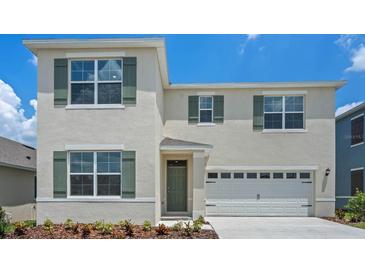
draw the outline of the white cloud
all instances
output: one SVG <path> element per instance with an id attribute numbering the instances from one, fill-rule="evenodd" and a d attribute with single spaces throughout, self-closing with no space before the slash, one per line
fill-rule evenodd
<path id="1" fill-rule="evenodd" d="M 355 102 L 348 104 L 347 104 L 336 109 L 335 115 L 336 117 L 340 115 L 357 106 L 363 103 L 363 101 L 358 101 L 360 102 Z"/>
<path id="2" fill-rule="evenodd" d="M 238 52 L 239 55 L 243 55 L 245 52 L 245 50 L 249 42 L 257 39 L 260 36 L 257 34 L 248 34 L 245 39 L 243 43 L 240 44 Z"/>
<path id="3" fill-rule="evenodd" d="M 358 36 L 356 35 L 341 35 L 340 38 L 335 41 L 335 44 L 341 47 L 346 50 L 351 50 L 352 47 L 355 41 L 357 40 Z"/>
<path id="4" fill-rule="evenodd" d="M 259 34 L 248 34 L 247 37 L 248 40 L 256 40 L 258 38 Z"/>
<path id="5" fill-rule="evenodd" d="M 37 108 L 37 101 L 34 99 L 30 100 L 29 104 L 34 108 L 35 114 L 30 118 L 25 117 L 23 108 L 21 108 L 21 100 L 16 94 L 11 86 L 4 82 L 0 78 L 0 136 L 8 138 L 30 145 L 35 146 L 36 142 L 36 128 L 37 120 L 36 116 Z"/>
<path id="6" fill-rule="evenodd" d="M 32 54 L 32 58 L 28 59 L 28 62 L 35 66 L 39 65 L 38 64 L 38 61 L 37 56 L 33 55 Z"/>
<path id="7" fill-rule="evenodd" d="M 353 71 L 357 72 L 361 71 L 365 71 L 365 46 L 363 45 L 361 45 L 358 49 L 354 51 L 352 57 L 351 56 L 352 66 L 346 69 L 346 71 Z"/>

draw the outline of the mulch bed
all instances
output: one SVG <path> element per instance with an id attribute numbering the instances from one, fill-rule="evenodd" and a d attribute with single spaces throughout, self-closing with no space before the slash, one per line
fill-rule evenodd
<path id="1" fill-rule="evenodd" d="M 320 217 L 323 219 L 334 222 L 341 223 L 339 224 L 351 225 L 351 223 L 344 220 L 345 219 L 340 219 L 337 217 Z"/>
<path id="2" fill-rule="evenodd" d="M 15 231 L 6 235 L 5 239 L 218 239 L 218 237 L 214 230 L 202 230 L 199 232 L 192 232 L 191 237 L 185 234 L 184 230 L 174 231 L 169 228 L 166 233 L 166 235 L 159 235 L 156 231 L 156 227 L 153 227 L 151 231 L 144 231 L 142 226 L 138 225 L 135 225 L 133 231 L 133 235 L 127 235 L 125 231 L 118 225 L 113 226 L 113 231 L 109 234 L 104 234 L 89 225 L 93 229 L 83 229 L 88 225 L 84 224 L 79 224 L 73 229 L 66 229 L 63 224 L 55 224 L 52 230 L 47 230 L 41 225 L 31 228 L 27 228 L 20 231 Z"/>

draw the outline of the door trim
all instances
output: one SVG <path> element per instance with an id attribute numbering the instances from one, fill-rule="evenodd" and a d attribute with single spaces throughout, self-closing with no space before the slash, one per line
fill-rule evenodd
<path id="1" fill-rule="evenodd" d="M 165 185 L 164 194 L 164 207 L 165 215 L 170 216 L 190 216 L 189 209 L 189 158 L 187 157 L 178 157 L 170 158 L 168 157 L 164 159 L 164 181 Z M 168 211 L 167 208 L 167 162 L 169 161 L 173 161 L 176 160 L 185 160 L 186 162 L 186 173 L 187 171 L 186 178 L 186 184 L 187 188 L 186 199 L 186 211 Z"/>

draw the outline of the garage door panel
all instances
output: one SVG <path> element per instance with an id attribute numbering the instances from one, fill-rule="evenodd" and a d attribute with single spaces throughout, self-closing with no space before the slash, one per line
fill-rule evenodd
<path id="1" fill-rule="evenodd" d="M 276 180 L 272 179 L 241 179 L 237 180 L 233 179 L 215 179 L 215 183 L 206 184 L 207 204 L 212 205 L 207 207 L 207 215 L 238 216 L 309 216 L 312 208 L 307 206 L 312 204 L 313 196 L 313 184 L 311 183 L 302 183 L 303 179 L 286 179 Z M 299 176 L 300 171 L 296 172 Z M 311 180 L 305 179 L 306 182 Z"/>

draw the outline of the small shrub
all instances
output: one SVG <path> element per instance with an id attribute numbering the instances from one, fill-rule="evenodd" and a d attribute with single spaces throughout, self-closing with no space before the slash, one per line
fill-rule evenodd
<path id="1" fill-rule="evenodd" d="M 82 225 L 81 234 L 82 232 L 82 237 L 86 239 L 87 237 L 88 239 L 93 229 L 93 225 L 91 224 L 87 224 L 83 226 Z"/>
<path id="2" fill-rule="evenodd" d="M 72 220 L 71 219 L 67 219 L 64 224 L 64 228 L 67 230 L 72 230 L 74 226 L 74 224 Z"/>
<path id="3" fill-rule="evenodd" d="M 79 225 L 80 227 L 79 223 L 77 223 L 73 225 L 72 227 L 72 231 L 75 235 L 76 234 L 78 233 Z"/>
<path id="4" fill-rule="evenodd" d="M 343 220 L 345 218 L 345 214 L 346 212 L 342 209 L 336 209 L 335 211 L 335 215 L 338 219 Z"/>
<path id="5" fill-rule="evenodd" d="M 101 233 L 104 235 L 108 235 L 112 234 L 114 226 L 113 224 L 109 223 L 105 223 L 102 228 Z"/>
<path id="6" fill-rule="evenodd" d="M 94 225 L 94 227 L 97 231 L 101 231 L 103 229 L 104 223 L 103 221 L 96 221 Z"/>
<path id="7" fill-rule="evenodd" d="M 169 229 L 168 231 L 168 227 L 163 224 L 159 224 L 157 228 L 155 230 L 158 235 L 168 235 Z"/>
<path id="8" fill-rule="evenodd" d="M 52 233 L 53 231 L 54 226 L 53 222 L 49 219 L 46 219 L 44 222 L 43 227 L 44 229 Z"/>
<path id="9" fill-rule="evenodd" d="M 203 224 L 198 220 L 194 220 L 196 221 L 193 221 L 193 225 L 192 227 L 194 232 L 200 232 L 202 228 Z"/>
<path id="10" fill-rule="evenodd" d="M 152 225 L 150 221 L 146 220 L 145 222 L 144 220 L 143 227 L 143 231 L 148 232 L 146 231 L 151 231 L 152 227 Z"/>
<path id="11" fill-rule="evenodd" d="M 135 226 L 133 222 L 132 223 L 130 219 L 128 220 L 124 220 L 119 223 L 120 226 L 122 230 L 124 230 L 126 235 L 130 237 L 132 237 L 134 234 L 134 230 Z"/>
<path id="12" fill-rule="evenodd" d="M 183 221 L 182 223 L 181 221 L 176 223 L 172 226 L 172 230 L 175 231 L 181 231 L 183 228 Z"/>
<path id="13" fill-rule="evenodd" d="M 7 231 L 8 225 L 9 227 L 9 222 L 6 216 L 6 214 L 4 210 L 0 207 L 0 238 L 3 238 L 5 235 Z"/>
<path id="14" fill-rule="evenodd" d="M 192 236 L 193 232 L 193 228 L 190 223 L 190 221 L 186 223 L 185 222 L 184 232 L 185 236 L 190 237 Z"/>
<path id="15" fill-rule="evenodd" d="M 202 225 L 206 223 L 206 222 L 203 216 L 201 215 L 194 221 L 201 223 Z"/>
<path id="16" fill-rule="evenodd" d="M 24 223 L 27 229 L 28 228 L 32 228 L 36 227 L 36 221 L 34 220 L 27 220 L 25 221 L 24 222 Z"/>
<path id="17" fill-rule="evenodd" d="M 21 236 L 26 234 L 27 229 L 27 225 L 23 222 L 17 222 L 13 225 L 15 226 L 14 232 L 17 236 Z"/>
<path id="18" fill-rule="evenodd" d="M 345 208 L 349 212 L 345 213 L 345 219 L 348 220 L 352 220 L 349 222 L 357 222 L 364 221 L 365 219 L 365 193 L 358 191 L 357 190 L 355 197 L 350 198 Z"/>

